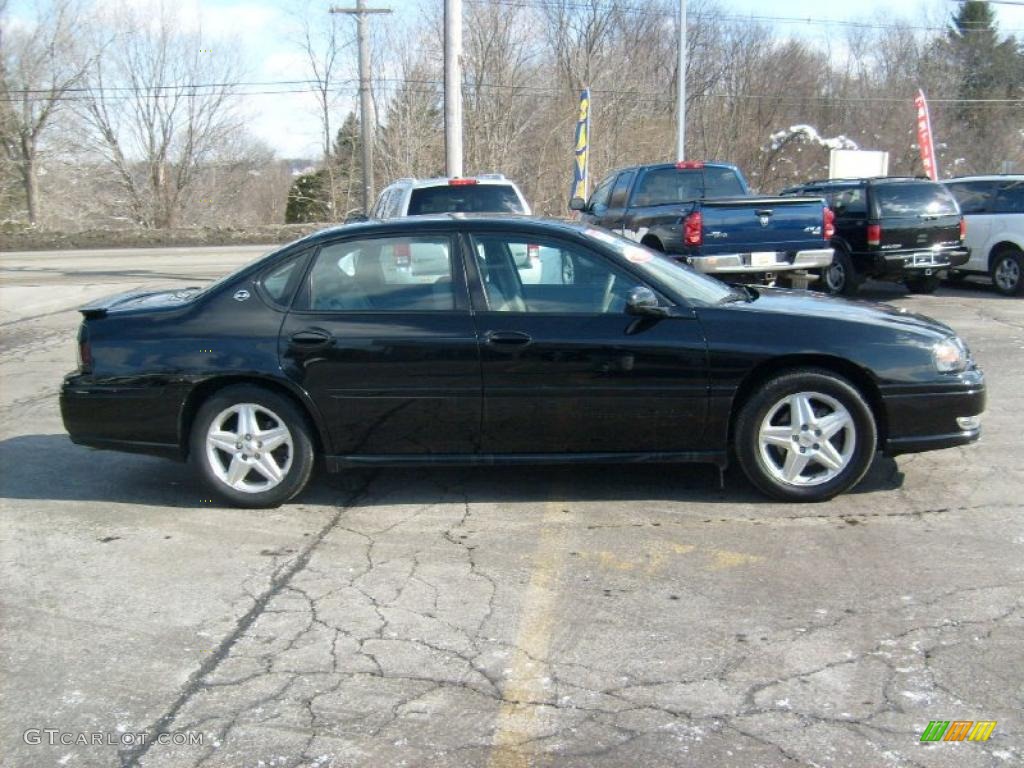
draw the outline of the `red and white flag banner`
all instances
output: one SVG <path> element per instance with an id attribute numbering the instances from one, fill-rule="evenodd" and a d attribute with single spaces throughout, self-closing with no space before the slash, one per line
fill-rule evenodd
<path id="1" fill-rule="evenodd" d="M 917 128 L 917 140 L 924 169 L 928 177 L 934 181 L 938 179 L 938 170 L 929 111 L 926 99 L 923 90 L 919 90 L 915 100 Z"/>

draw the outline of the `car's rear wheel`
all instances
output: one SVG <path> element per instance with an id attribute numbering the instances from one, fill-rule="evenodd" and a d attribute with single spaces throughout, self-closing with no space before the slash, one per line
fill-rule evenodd
<path id="1" fill-rule="evenodd" d="M 1024 290 L 1024 255 L 1019 251 L 1009 248 L 1005 248 L 996 254 L 992 262 L 991 275 L 995 289 L 1004 295 L 1013 296 L 1021 294 Z"/>
<path id="2" fill-rule="evenodd" d="M 754 485 L 765 494 L 784 501 L 811 502 L 827 500 L 855 486 L 868 470 L 876 449 L 877 431 L 871 410 L 858 390 L 844 378 L 824 370 L 809 369 L 780 374 L 762 385 L 744 404 L 737 418 L 735 433 L 735 451 L 741 467 Z"/>
<path id="3" fill-rule="evenodd" d="M 937 275 L 926 276 L 923 275 L 919 276 L 914 276 L 906 278 L 904 282 L 909 292 L 917 294 L 930 294 L 935 292 L 940 284 L 940 279 Z"/>
<path id="4" fill-rule="evenodd" d="M 820 279 L 825 292 L 832 295 L 839 295 L 852 296 L 856 294 L 863 280 L 862 276 L 857 273 L 850 256 L 843 248 L 835 248 L 832 264 L 829 267 L 821 270 Z"/>
<path id="5" fill-rule="evenodd" d="M 309 481 L 314 461 L 314 450 L 309 428 L 301 412 L 289 399 L 259 386 L 239 385 L 220 390 L 202 404 L 194 420 L 190 437 L 190 456 L 209 485 L 224 500 L 239 507 L 262 508 L 277 506 L 298 494 Z"/>

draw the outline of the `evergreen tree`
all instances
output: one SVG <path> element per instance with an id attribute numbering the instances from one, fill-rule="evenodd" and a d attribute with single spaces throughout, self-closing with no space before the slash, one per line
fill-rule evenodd
<path id="1" fill-rule="evenodd" d="M 325 169 L 301 175 L 295 180 L 290 188 L 285 213 L 285 223 L 300 223 L 323 222 L 330 220 L 329 181 Z"/>

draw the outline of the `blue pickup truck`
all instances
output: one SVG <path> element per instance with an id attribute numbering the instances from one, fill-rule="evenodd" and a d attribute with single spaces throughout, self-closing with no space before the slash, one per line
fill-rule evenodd
<path id="1" fill-rule="evenodd" d="M 687 161 L 635 166 L 614 171 L 597 185 L 588 202 L 574 197 L 569 208 L 580 212 L 582 220 L 621 234 L 676 257 L 700 271 L 736 282 L 783 282 L 804 287 L 832 263 L 833 250 L 829 242 L 834 233 L 834 216 L 821 197 L 782 197 L 753 195 L 736 165 Z"/>

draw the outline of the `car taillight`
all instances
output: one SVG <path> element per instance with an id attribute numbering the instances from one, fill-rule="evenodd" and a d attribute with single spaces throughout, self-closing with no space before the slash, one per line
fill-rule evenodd
<path id="1" fill-rule="evenodd" d="M 411 256 L 410 245 L 407 243 L 397 243 L 394 247 L 394 261 L 396 266 L 403 267 L 409 266 L 411 262 Z"/>
<path id="2" fill-rule="evenodd" d="M 960 240 L 963 241 L 966 239 L 967 229 L 967 222 L 965 218 L 961 217 L 959 226 L 960 228 Z"/>
<path id="3" fill-rule="evenodd" d="M 704 168 L 704 162 L 700 161 L 680 161 L 675 164 L 675 167 L 680 170 L 698 170 Z"/>
<path id="4" fill-rule="evenodd" d="M 703 237 L 702 214 L 698 211 L 694 211 L 685 218 L 683 228 L 684 244 L 688 246 L 701 246 L 703 243 Z"/>
<path id="5" fill-rule="evenodd" d="M 540 246 L 536 244 L 527 244 L 527 256 L 530 263 L 535 264 L 539 262 L 540 258 L 539 252 L 540 250 Z"/>
<path id="6" fill-rule="evenodd" d="M 822 229 L 823 239 L 830 240 L 835 234 L 835 214 L 833 210 L 826 206 L 823 210 L 823 227 Z"/>
<path id="7" fill-rule="evenodd" d="M 878 246 L 881 244 L 882 236 L 882 227 L 878 224 L 869 224 L 867 228 L 867 241 L 869 246 Z"/>
<path id="8" fill-rule="evenodd" d="M 448 186 L 461 186 L 474 185 L 478 183 L 477 179 L 467 178 L 453 178 L 448 181 Z"/>
<path id="9" fill-rule="evenodd" d="M 84 323 L 79 330 L 78 341 L 78 365 L 80 373 L 91 373 L 93 366 L 93 361 L 90 341 L 88 331 Z"/>

